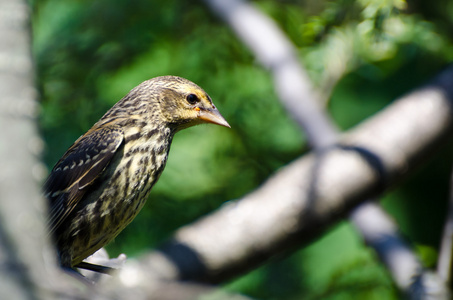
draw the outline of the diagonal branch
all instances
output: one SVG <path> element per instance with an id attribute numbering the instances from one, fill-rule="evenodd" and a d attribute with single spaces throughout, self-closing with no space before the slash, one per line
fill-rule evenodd
<path id="1" fill-rule="evenodd" d="M 251 50 L 262 64 L 270 69 L 278 95 L 288 112 L 306 132 L 310 143 L 318 151 L 322 152 L 324 148 L 335 143 L 338 131 L 329 118 L 320 107 L 320 95 L 314 88 L 301 64 L 291 43 L 273 21 L 251 5 L 242 0 L 227 1 L 215 0 L 204 1 L 223 19 L 228 23 L 238 36 Z M 376 250 L 382 261 L 386 264 L 397 284 L 402 290 L 408 292 L 415 276 L 419 276 L 422 270 L 421 265 L 412 251 L 403 241 L 398 232 L 397 227 L 392 220 L 378 205 L 368 201 L 356 208 L 351 216 L 351 220 L 363 236 L 366 242 Z"/>
<path id="2" fill-rule="evenodd" d="M 332 144 L 336 139 L 336 129 L 331 121 L 323 112 L 320 106 L 319 96 L 312 86 L 307 74 L 301 66 L 295 50 L 291 43 L 271 19 L 243 0 L 224 1 L 220 0 L 205 0 L 209 7 L 227 22 L 244 44 L 246 44 L 264 67 L 269 68 L 273 77 L 277 92 L 282 102 L 290 115 L 305 131 L 311 144 L 317 148 Z"/>

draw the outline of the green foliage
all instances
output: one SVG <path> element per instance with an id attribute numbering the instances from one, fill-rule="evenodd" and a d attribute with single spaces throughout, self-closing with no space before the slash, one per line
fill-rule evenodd
<path id="1" fill-rule="evenodd" d="M 167 167 L 153 191 L 149 202 L 137 218 L 108 248 L 113 255 L 123 252 L 134 255 L 163 241 L 175 229 L 220 206 L 223 202 L 240 197 L 255 188 L 276 170 L 302 154 L 306 148 L 303 135 L 278 102 L 269 73 L 255 63 L 254 58 L 227 27 L 219 21 L 199 2 L 140 0 L 66 0 L 34 0 L 33 5 L 34 53 L 38 69 L 37 80 L 42 96 L 41 130 L 48 145 L 45 160 L 50 168 L 77 137 L 85 132 L 103 113 L 137 84 L 152 77 L 169 74 L 183 76 L 201 85 L 211 96 L 232 127 L 228 129 L 211 126 L 201 126 L 181 132 L 175 138 Z M 281 1 L 260 0 L 253 2 L 276 21 L 297 47 L 298 52 L 312 79 L 320 90 L 333 117 L 341 128 L 347 129 L 375 113 L 397 97 L 422 83 L 453 59 L 451 35 L 453 5 L 438 1 L 430 2 L 429 8 L 419 1 L 407 3 L 401 0 Z M 350 226 L 342 224 L 312 244 L 288 257 L 274 261 L 227 285 L 227 289 L 238 291 L 264 299 L 398 299 L 388 275 L 370 249 L 365 246 Z M 402 187 L 386 196 L 382 203 L 397 219 L 403 231 L 416 246 L 427 266 L 432 266 L 436 256 L 446 199 L 450 157 L 445 154 L 439 157 Z"/>

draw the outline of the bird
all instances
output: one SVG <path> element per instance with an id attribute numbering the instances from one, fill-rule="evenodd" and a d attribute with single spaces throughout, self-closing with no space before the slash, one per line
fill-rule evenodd
<path id="1" fill-rule="evenodd" d="M 48 200 L 49 212 L 48 225 L 51 236 L 56 246 L 59 263 L 63 268 L 73 270 L 80 266 L 89 269 L 83 260 L 113 240 L 135 217 L 144 205 L 153 186 L 157 182 L 165 167 L 173 137 L 180 130 L 203 123 L 211 123 L 230 128 L 228 123 L 218 110 L 207 93 L 195 83 L 178 76 L 160 76 L 143 82 L 134 88 L 103 115 L 103 117 L 73 143 L 53 168 L 44 184 L 44 195 Z"/>

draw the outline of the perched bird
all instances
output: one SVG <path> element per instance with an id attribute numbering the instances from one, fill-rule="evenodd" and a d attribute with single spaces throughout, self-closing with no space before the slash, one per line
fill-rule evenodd
<path id="1" fill-rule="evenodd" d="M 151 189 L 158 179 L 165 166 L 173 136 L 179 130 L 203 123 L 211 123 L 231 127 L 221 115 L 206 92 L 191 81 L 176 76 L 163 76 L 145 81 L 133 89 L 110 109 L 91 129 L 75 141 L 53 168 L 44 186 L 44 191 L 50 206 L 49 226 L 57 248 L 60 262 L 63 267 L 72 269 L 77 266 L 87 257 L 114 239 L 133 219 L 144 205 Z"/>

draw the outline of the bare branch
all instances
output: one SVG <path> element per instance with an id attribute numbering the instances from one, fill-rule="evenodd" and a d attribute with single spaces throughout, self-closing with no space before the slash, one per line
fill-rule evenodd
<path id="1" fill-rule="evenodd" d="M 48 280 L 55 272 L 54 264 L 48 263 L 54 260 L 55 255 L 46 238 L 44 225 L 45 203 L 40 197 L 41 191 L 39 184 L 44 174 L 45 169 L 38 160 L 43 144 L 37 133 L 35 122 L 38 110 L 36 99 L 37 95 L 34 87 L 33 68 L 30 49 L 29 28 L 29 10 L 26 1 L 16 0 L 0 0 L 0 75 L 0 138 L 1 142 L 0 155 L 0 254 L 2 267 L 0 269 L 2 297 L 6 299 L 33 299 L 39 295 L 52 300 L 52 296 L 48 294 L 49 284 Z"/>
<path id="2" fill-rule="evenodd" d="M 332 144 L 336 137 L 333 124 L 323 113 L 321 108 L 318 94 L 315 92 L 305 71 L 301 66 L 292 45 L 272 20 L 244 1 L 240 0 L 223 1 L 219 0 L 204 0 L 208 5 L 221 17 L 228 23 L 238 36 L 252 51 L 261 63 L 270 70 L 274 78 L 277 93 L 290 114 L 299 125 L 304 128 L 310 142 L 316 147 L 321 147 Z"/>
<path id="3" fill-rule="evenodd" d="M 352 222 L 361 230 L 366 242 L 373 245 L 381 259 L 390 270 L 389 270 L 398 286 L 408 288 L 413 284 L 415 276 L 419 276 L 422 272 L 421 266 L 416 256 L 405 246 L 401 247 L 402 238 L 397 234 L 398 230 L 393 222 L 388 222 L 388 215 L 382 215 L 382 210 L 376 205 L 370 205 L 367 202 L 359 206 L 352 212 L 350 217 Z"/>
<path id="4" fill-rule="evenodd" d="M 321 100 L 318 92 L 312 86 L 306 73 L 295 54 L 295 50 L 291 43 L 273 21 L 246 2 L 241 0 L 230 1 L 212 0 L 205 0 L 207 4 L 230 25 L 243 42 L 252 50 L 262 64 L 270 69 L 279 97 L 289 113 L 305 130 L 311 145 L 320 152 L 325 147 L 331 145 L 336 141 L 338 131 L 320 107 Z M 414 276 L 420 275 L 422 269 L 420 263 L 407 245 L 403 242 L 393 221 L 379 206 L 371 202 L 367 202 L 358 207 L 352 215 L 352 221 L 364 237 L 367 243 L 375 249 L 383 261 L 389 268 L 398 286 L 403 290 L 408 292 Z M 370 223 L 378 226 L 370 227 Z"/>

